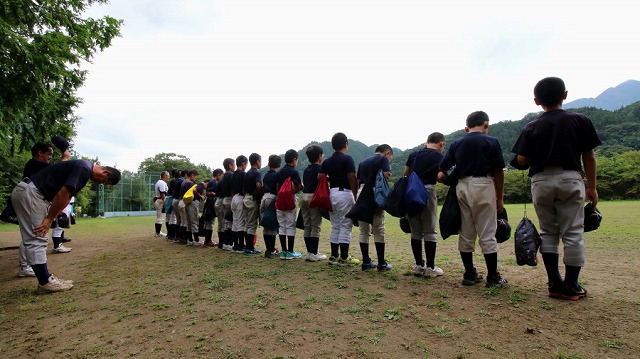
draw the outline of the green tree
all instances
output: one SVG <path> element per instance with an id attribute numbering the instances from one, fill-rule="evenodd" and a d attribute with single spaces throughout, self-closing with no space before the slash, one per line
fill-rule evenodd
<path id="1" fill-rule="evenodd" d="M 204 164 L 193 164 L 189 158 L 183 155 L 179 155 L 174 153 L 160 153 L 152 157 L 147 158 L 141 162 L 138 168 L 138 172 L 158 172 L 167 171 L 171 172 L 178 169 L 187 169 L 185 170 L 196 169 L 199 174 L 198 180 L 203 180 L 210 177 L 213 170 Z"/>
<path id="2" fill-rule="evenodd" d="M 83 63 L 91 60 L 96 51 L 102 51 L 110 45 L 113 38 L 120 35 L 121 21 L 108 16 L 99 19 L 83 18 L 83 14 L 91 5 L 107 3 L 109 0 L 58 0 L 54 1 L 0 0 L 0 168 L 11 168 L 10 160 L 18 153 L 25 153 L 36 141 L 46 141 L 53 135 L 62 135 L 68 138 L 72 137 L 77 120 L 73 112 L 81 100 L 77 95 L 77 90 L 84 82 L 87 72 L 81 68 Z M 0 187 L 12 186 L 11 179 L 4 177 L 0 180 Z"/>

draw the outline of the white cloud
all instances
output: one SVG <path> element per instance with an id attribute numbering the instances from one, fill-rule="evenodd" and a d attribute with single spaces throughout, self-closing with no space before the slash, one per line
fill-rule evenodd
<path id="1" fill-rule="evenodd" d="M 212 167 L 220 167 L 223 158 L 258 152 L 264 157 L 316 141 L 328 140 L 338 130 L 367 144 L 386 143 L 404 149 L 421 144 L 430 132 L 437 131 L 447 134 L 463 127 L 466 114 L 479 109 L 486 111 L 493 121 L 519 120 L 528 113 L 540 110 L 533 103 L 532 87 L 542 76 L 559 76 L 566 80 L 570 99 L 593 96 L 628 79 L 640 79 L 640 51 L 634 46 L 639 28 L 630 3 L 614 0 L 605 4 L 587 1 L 576 5 L 548 1 L 522 2 L 493 1 L 477 2 L 464 1 L 432 2 L 403 0 L 393 1 L 197 1 L 138 1 L 112 0 L 112 4 L 92 9 L 90 16 L 108 15 L 124 19 L 123 38 L 119 38 L 88 67 L 90 74 L 79 95 L 85 100 L 77 114 L 83 117 L 75 142 L 78 152 L 113 162 L 126 169 L 135 170 L 142 160 L 161 152 L 175 152 Z"/>

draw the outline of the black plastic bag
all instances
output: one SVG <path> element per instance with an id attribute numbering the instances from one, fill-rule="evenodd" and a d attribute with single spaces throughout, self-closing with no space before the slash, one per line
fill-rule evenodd
<path id="1" fill-rule="evenodd" d="M 302 211 L 300 210 L 299 209 L 296 221 L 296 228 L 302 230 L 306 229 L 305 228 L 304 223 L 304 219 L 302 215 Z"/>
<path id="2" fill-rule="evenodd" d="M 400 218 L 405 216 L 406 212 L 404 205 L 404 196 L 406 189 L 407 181 L 407 177 L 402 177 L 396 180 L 388 195 L 386 199 L 385 206 L 385 211 L 391 215 Z"/>
<path id="3" fill-rule="evenodd" d="M 362 221 L 367 223 L 372 224 L 375 210 L 376 210 L 377 206 L 375 202 L 373 185 L 369 182 L 367 182 L 362 189 L 355 203 L 349 212 L 344 216 L 353 220 L 354 224 L 358 221 Z"/>
<path id="4" fill-rule="evenodd" d="M 275 200 L 272 200 L 266 208 L 260 221 L 260 226 L 266 229 L 274 230 L 278 229 L 279 225 L 277 218 L 277 215 L 275 205 Z"/>
<path id="5" fill-rule="evenodd" d="M 18 222 L 17 215 L 14 208 L 10 197 L 7 199 L 7 203 L 5 207 L 0 215 L 0 220 L 9 223 L 16 224 L 17 226 Z"/>
<path id="6" fill-rule="evenodd" d="M 400 227 L 403 232 L 408 234 L 411 233 L 411 229 L 409 220 L 406 216 L 399 218 L 399 223 Z"/>
<path id="7" fill-rule="evenodd" d="M 443 239 L 446 239 L 452 235 L 459 234 L 461 225 L 461 214 L 456 192 L 456 186 L 450 186 L 446 196 L 440 213 L 439 222 L 440 233 Z"/>
<path id="8" fill-rule="evenodd" d="M 540 236 L 535 226 L 531 220 L 526 217 L 524 217 L 520 222 L 516 228 L 514 236 L 516 261 L 518 265 L 523 266 L 523 265 L 536 266 L 538 262 L 537 255 L 540 246 L 541 240 Z"/>

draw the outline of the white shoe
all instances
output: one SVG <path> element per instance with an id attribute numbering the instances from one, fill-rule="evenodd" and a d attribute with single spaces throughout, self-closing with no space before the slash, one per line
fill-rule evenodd
<path id="1" fill-rule="evenodd" d="M 230 245 L 225 244 L 224 246 L 223 244 L 223 250 L 229 251 L 233 251 L 233 247 L 234 246 Z"/>
<path id="2" fill-rule="evenodd" d="M 153 236 L 158 237 L 165 237 L 168 235 L 162 232 L 159 233 L 157 233 Z"/>
<path id="3" fill-rule="evenodd" d="M 319 252 L 320 253 L 316 254 L 316 258 L 318 258 L 320 260 L 326 260 L 327 258 L 327 256 L 326 255 Z"/>
<path id="4" fill-rule="evenodd" d="M 203 244 L 203 242 L 199 241 L 194 241 L 192 245 L 197 246 L 202 246 Z"/>
<path id="5" fill-rule="evenodd" d="M 48 278 L 48 283 L 44 285 L 38 285 L 38 290 L 41 292 L 56 292 L 68 290 L 73 288 L 73 284 L 63 280 L 57 278 L 52 275 Z"/>
<path id="6" fill-rule="evenodd" d="M 426 266 L 422 266 L 416 265 L 413 270 L 413 274 L 416 276 L 424 276 L 425 274 Z"/>
<path id="7" fill-rule="evenodd" d="M 20 277 L 34 277 L 36 276 L 31 266 L 22 267 L 21 265 L 19 272 L 17 276 Z"/>
<path id="8" fill-rule="evenodd" d="M 71 248 L 66 247 L 61 244 L 56 248 L 53 248 L 52 253 L 67 253 L 71 251 L 73 249 Z"/>
<path id="9" fill-rule="evenodd" d="M 317 262 L 326 259 L 326 256 L 318 254 L 317 255 L 315 254 L 309 253 L 306 259 L 306 261 L 313 262 Z"/>
<path id="10" fill-rule="evenodd" d="M 442 276 L 444 273 L 442 269 L 438 267 L 434 266 L 433 268 L 427 267 L 425 267 L 424 277 L 431 277 Z"/>

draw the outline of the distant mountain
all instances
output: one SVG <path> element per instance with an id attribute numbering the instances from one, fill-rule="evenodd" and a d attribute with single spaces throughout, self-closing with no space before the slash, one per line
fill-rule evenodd
<path id="1" fill-rule="evenodd" d="M 640 81 L 633 80 L 629 80 L 615 87 L 609 88 L 595 98 L 583 98 L 568 102 L 563 105 L 563 108 L 567 109 L 574 108 L 593 107 L 601 109 L 613 111 L 629 105 L 638 101 L 640 101 Z"/>

